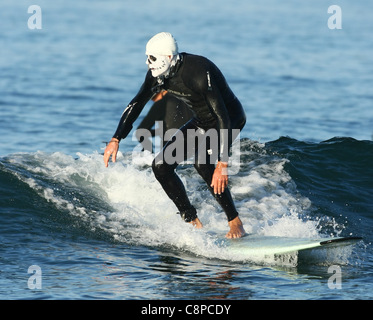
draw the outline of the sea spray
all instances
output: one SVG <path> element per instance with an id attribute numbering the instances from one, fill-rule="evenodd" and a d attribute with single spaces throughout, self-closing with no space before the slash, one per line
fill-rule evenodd
<path id="1" fill-rule="evenodd" d="M 150 166 L 152 155 L 140 153 L 120 153 L 116 163 L 111 163 L 108 169 L 102 163 L 102 155 L 96 152 L 86 155 L 79 153 L 74 157 L 58 153 L 36 153 L 13 155 L 9 158 L 15 173 L 44 199 L 52 203 L 60 210 L 66 211 L 71 215 L 79 218 L 91 230 L 103 232 L 115 242 L 123 242 L 128 244 L 181 250 L 199 256 L 234 261 L 245 261 L 247 257 L 231 254 L 224 243 L 218 239 L 223 239 L 228 227 L 225 215 L 213 198 L 202 180 L 191 165 L 182 165 L 176 170 L 186 185 L 187 192 L 192 202 L 196 207 L 204 228 L 198 231 L 190 225 L 184 223 L 176 213 L 176 208 L 155 179 Z M 245 140 L 242 146 L 243 153 L 241 171 L 236 175 L 230 176 L 230 184 L 237 208 L 248 234 L 294 237 L 317 237 L 319 233 L 318 221 L 309 218 L 311 203 L 309 199 L 299 194 L 296 185 L 284 167 L 289 160 L 268 153 L 261 144 Z M 264 260 L 268 263 L 268 257 Z"/>

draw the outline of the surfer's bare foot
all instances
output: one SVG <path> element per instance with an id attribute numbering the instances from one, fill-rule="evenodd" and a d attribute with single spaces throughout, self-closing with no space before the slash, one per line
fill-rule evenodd
<path id="1" fill-rule="evenodd" d="M 226 237 L 231 239 L 232 238 L 240 238 L 244 236 L 245 234 L 245 230 L 244 230 L 242 222 L 239 217 L 236 217 L 236 218 L 228 222 L 229 228 L 230 226 L 230 230 L 226 235 Z"/>
<path id="2" fill-rule="evenodd" d="M 203 226 L 200 220 L 198 219 L 200 218 L 198 218 L 194 219 L 194 220 L 190 222 L 195 228 L 200 229 L 203 227 Z"/>

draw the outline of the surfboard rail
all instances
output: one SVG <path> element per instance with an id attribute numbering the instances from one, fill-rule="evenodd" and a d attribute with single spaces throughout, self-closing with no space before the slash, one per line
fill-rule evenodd
<path id="1" fill-rule="evenodd" d="M 251 256 L 259 256 L 278 255 L 321 248 L 329 248 L 353 245 L 363 239 L 360 237 L 346 237 L 324 238 L 297 238 L 273 236 L 248 235 L 239 239 L 231 239 L 226 242 L 227 249 L 232 252 L 250 257 Z"/>

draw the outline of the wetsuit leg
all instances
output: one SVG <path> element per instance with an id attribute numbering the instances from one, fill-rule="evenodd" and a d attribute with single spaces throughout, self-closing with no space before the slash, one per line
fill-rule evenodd
<path id="1" fill-rule="evenodd" d="M 214 189 L 210 186 L 215 169 L 215 164 L 217 160 L 217 155 L 213 153 L 211 155 L 207 150 L 214 150 L 213 146 L 210 145 L 211 139 L 203 142 L 196 151 L 195 160 L 195 167 L 197 171 L 206 183 L 212 195 L 213 195 L 224 211 L 227 217 L 228 221 L 235 219 L 238 215 L 235 205 L 230 192 L 229 188 L 225 188 L 224 192 L 220 195 L 214 193 Z M 238 133 L 241 131 L 245 124 L 245 118 L 238 117 L 230 120 L 233 128 L 237 128 L 239 130 L 234 130 L 229 136 L 229 142 L 230 146 L 237 137 Z"/>
<path id="2" fill-rule="evenodd" d="M 220 195 L 214 193 L 214 189 L 210 186 L 215 169 L 216 155 L 212 154 L 212 155 L 208 154 L 207 150 L 214 150 L 208 145 L 199 146 L 195 158 L 195 162 L 194 166 L 199 174 L 205 181 L 212 195 L 213 195 L 224 211 L 227 217 L 228 221 L 235 219 L 238 215 L 238 213 L 235 206 L 230 192 L 228 188 L 225 188 L 224 192 Z M 207 153 L 201 157 L 201 153 L 205 153 L 203 152 Z"/>
<path id="3" fill-rule="evenodd" d="M 184 220 L 187 222 L 193 221 L 197 216 L 196 210 L 190 202 L 184 186 L 182 182 L 175 172 L 175 170 L 179 163 L 193 156 L 195 161 L 195 167 L 197 171 L 207 184 L 209 189 L 226 214 L 228 221 L 232 220 L 238 216 L 231 194 L 228 188 L 220 195 L 215 195 L 212 188 L 210 186 L 215 168 L 215 162 L 206 151 L 210 149 L 209 144 L 205 142 L 195 145 L 195 139 L 192 135 L 193 143 L 187 133 L 187 129 L 199 130 L 193 120 L 191 120 L 179 130 L 178 134 L 182 134 L 184 138 L 183 140 L 184 146 L 182 157 L 173 162 L 168 161 L 167 156 L 167 147 L 173 148 L 172 144 L 177 142 L 172 139 L 167 142 L 163 149 L 154 160 L 152 165 L 155 176 L 162 186 L 164 190 L 169 197 L 175 204 Z M 195 150 L 189 147 L 194 144 Z"/>
<path id="4" fill-rule="evenodd" d="M 175 135 L 176 140 L 172 139 L 166 143 L 162 151 L 157 155 L 152 164 L 153 171 L 157 180 L 159 181 L 162 187 L 171 200 L 173 201 L 180 212 L 180 214 L 186 222 L 190 222 L 197 218 L 197 212 L 190 202 L 183 183 L 175 172 L 175 170 L 179 163 L 187 159 L 191 156 L 187 151 L 187 137 L 186 133 L 188 129 L 196 129 L 194 122 L 190 121 L 182 127 L 177 133 L 178 137 Z M 182 134 L 184 138 L 182 141 L 184 147 L 182 156 L 171 162 L 167 154 L 170 149 L 175 149 L 176 153 L 178 146 L 173 144 L 180 143 L 180 135 Z"/>

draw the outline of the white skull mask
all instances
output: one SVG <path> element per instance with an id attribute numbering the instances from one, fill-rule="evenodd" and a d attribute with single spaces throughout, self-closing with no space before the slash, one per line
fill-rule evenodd
<path id="1" fill-rule="evenodd" d="M 152 55 L 147 55 L 147 58 L 146 63 L 151 71 L 153 77 L 159 77 L 157 76 L 167 75 L 170 69 L 171 65 L 172 57 L 170 56 L 154 54 Z"/>

